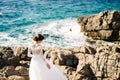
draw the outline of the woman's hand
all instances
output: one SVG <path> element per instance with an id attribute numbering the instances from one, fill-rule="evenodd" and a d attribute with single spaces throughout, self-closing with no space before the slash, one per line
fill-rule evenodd
<path id="1" fill-rule="evenodd" d="M 49 64 L 47 63 L 46 65 L 49 70 L 51 68 Z"/>

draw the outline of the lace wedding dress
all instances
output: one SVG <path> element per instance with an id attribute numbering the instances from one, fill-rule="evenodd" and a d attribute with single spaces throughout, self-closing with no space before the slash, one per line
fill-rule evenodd
<path id="1" fill-rule="evenodd" d="M 30 80 L 68 80 L 64 74 L 59 70 L 54 66 L 56 65 L 54 65 L 46 59 L 43 55 L 42 46 L 40 45 L 36 47 L 32 46 L 31 45 L 28 49 L 28 56 L 31 56 L 32 58 L 30 64 L 29 72 L 29 76 Z M 50 68 L 47 67 L 46 64 L 49 64 L 50 66 Z"/>

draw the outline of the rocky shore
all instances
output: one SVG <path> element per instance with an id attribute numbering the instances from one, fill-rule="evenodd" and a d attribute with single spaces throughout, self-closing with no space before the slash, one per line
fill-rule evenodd
<path id="1" fill-rule="evenodd" d="M 107 11 L 101 12 L 98 14 L 91 16 L 87 16 L 78 18 L 78 20 L 77 20 L 81 27 L 81 31 L 84 32 L 85 35 L 94 39 L 99 40 L 114 41 L 120 41 L 120 13 L 119 11 L 115 11 L 116 10 L 112 11 Z"/>
<path id="2" fill-rule="evenodd" d="M 69 80 L 107 80 L 119 80 L 120 78 L 120 45 L 112 46 L 107 46 L 100 45 L 102 46 L 91 46 L 93 47 L 88 46 L 84 46 L 72 48 L 67 49 L 59 48 L 44 48 L 44 56 L 53 63 L 57 67 L 67 76 Z M 28 74 L 30 59 L 31 58 L 27 57 L 27 48 L 21 47 L 0 47 L 0 80 L 29 80 L 29 76 Z"/>
<path id="3" fill-rule="evenodd" d="M 118 41 L 119 42 L 114 45 L 105 45 L 99 44 L 101 45 L 85 46 L 80 46 L 72 48 L 66 48 L 68 49 L 63 48 L 55 47 L 48 48 L 44 47 L 44 56 L 63 72 L 68 78 L 68 80 L 120 80 L 120 35 L 120 12 L 116 11 L 106 11 L 95 15 L 78 18 L 78 23 L 79 23 L 84 34 L 90 38 L 97 40 L 116 41 Z M 28 69 L 29 71 L 29 66 L 31 58 L 27 57 L 27 47 L 8 47 L 0 46 L 0 80 L 29 80 Z"/>

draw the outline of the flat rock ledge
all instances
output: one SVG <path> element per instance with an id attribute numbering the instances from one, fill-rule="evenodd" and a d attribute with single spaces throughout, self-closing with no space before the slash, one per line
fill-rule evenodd
<path id="1" fill-rule="evenodd" d="M 93 39 L 97 40 L 101 40 L 114 41 L 120 41 L 120 12 L 118 11 L 112 10 L 114 11 L 108 11 L 100 12 L 100 13 L 95 15 L 82 17 L 78 18 L 78 20 L 77 20 L 81 27 L 81 31 L 84 32 L 85 35 Z"/>
<path id="2" fill-rule="evenodd" d="M 44 56 L 63 72 L 68 78 L 68 80 L 120 80 L 120 45 L 110 46 L 104 46 L 101 45 L 97 46 L 92 46 L 94 47 L 87 46 L 83 46 L 72 48 L 65 49 L 61 48 L 56 48 L 58 47 L 52 48 L 44 48 Z M 27 57 L 27 48 L 23 47 L 2 47 L 1 45 L 0 50 L 0 80 L 29 80 L 28 70 L 29 70 L 30 59 L 31 58 Z"/>

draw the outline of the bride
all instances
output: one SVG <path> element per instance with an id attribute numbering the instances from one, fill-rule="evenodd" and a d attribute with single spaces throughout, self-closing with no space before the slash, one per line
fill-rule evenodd
<path id="1" fill-rule="evenodd" d="M 28 47 L 28 56 L 31 57 L 32 57 L 30 64 L 29 72 L 29 76 L 30 80 L 68 80 L 64 74 L 59 70 L 51 63 L 43 56 L 43 53 L 41 44 L 44 39 L 44 38 L 45 37 L 40 34 L 36 34 L 33 39 L 35 41 L 35 45 L 34 43 L 33 45 Z"/>

